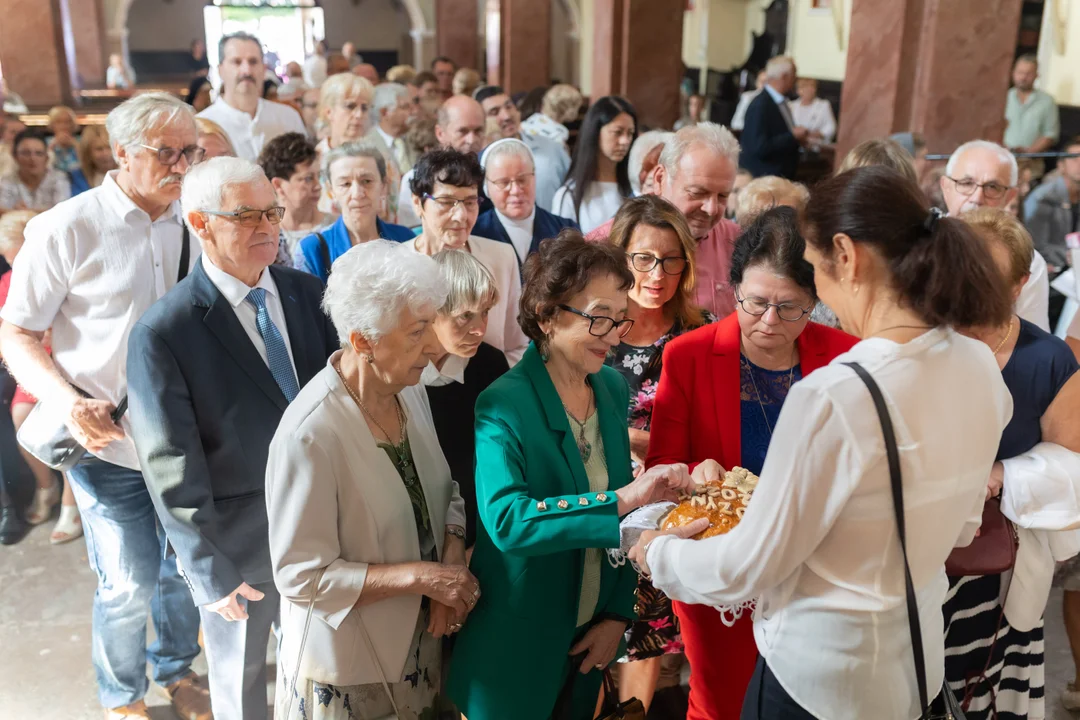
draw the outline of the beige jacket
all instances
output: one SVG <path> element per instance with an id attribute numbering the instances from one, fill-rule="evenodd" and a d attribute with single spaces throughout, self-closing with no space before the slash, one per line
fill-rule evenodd
<path id="1" fill-rule="evenodd" d="M 306 385 L 287 409 L 270 446 L 266 483 L 270 547 L 276 585 L 281 594 L 281 666 L 291 682 L 303 630 L 313 581 L 320 568 L 325 568 L 315 598 L 313 615 L 299 677 L 336 685 L 379 683 L 379 677 L 359 628 L 362 619 L 389 682 L 400 681 L 421 604 L 421 595 L 404 595 L 357 608 L 369 564 L 420 561 L 420 549 L 412 508 L 403 482 L 385 452 L 378 447 L 360 411 L 330 364 Z M 439 445 L 424 387 L 412 386 L 399 393 L 407 415 L 407 430 L 414 459 L 427 501 L 438 551 L 441 555 L 446 524 L 465 525 L 464 505 Z"/>

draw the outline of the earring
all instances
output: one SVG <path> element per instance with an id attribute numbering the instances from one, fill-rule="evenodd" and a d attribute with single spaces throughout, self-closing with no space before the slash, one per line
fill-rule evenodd
<path id="1" fill-rule="evenodd" d="M 857 283 L 853 283 L 853 294 L 857 296 L 859 292 L 859 286 Z"/>
<path id="2" fill-rule="evenodd" d="M 365 356 L 366 361 L 370 364 L 374 364 L 374 358 L 373 354 L 369 354 Z"/>

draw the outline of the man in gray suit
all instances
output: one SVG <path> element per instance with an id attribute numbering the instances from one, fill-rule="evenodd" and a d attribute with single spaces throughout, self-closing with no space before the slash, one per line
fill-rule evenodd
<path id="1" fill-rule="evenodd" d="M 272 580 L 264 486 L 268 447 L 286 407 L 304 384 L 323 368 L 339 342 L 331 323 L 320 309 L 322 284 L 315 276 L 275 266 L 282 208 L 275 207 L 274 190 L 259 166 L 237 158 L 219 157 L 194 167 L 185 179 L 181 199 L 186 224 L 202 243 L 204 253 L 189 276 L 152 306 L 132 329 L 128 346 L 128 386 L 133 435 L 150 495 L 201 614 L 214 715 L 219 720 L 267 718 L 265 655 L 271 627 L 278 617 L 279 597 Z"/>

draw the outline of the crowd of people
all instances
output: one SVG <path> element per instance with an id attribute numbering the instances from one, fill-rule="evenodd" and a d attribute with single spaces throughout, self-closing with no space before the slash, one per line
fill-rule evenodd
<path id="1" fill-rule="evenodd" d="M 833 110 L 787 56 L 769 60 L 733 131 L 710 120 L 698 95 L 675 130 L 645 127 L 625 97 L 584 99 L 564 83 L 519 99 L 440 56 L 426 72 L 398 65 L 382 76 L 350 46 L 335 54 L 325 47 L 272 80 L 259 39 L 241 32 L 221 38 L 216 90 L 201 68 L 184 101 L 164 92 L 136 93 L 82 133 L 70 108 L 53 108 L 47 135 L 6 117 L 0 136 L 0 253 L 11 268 L 0 279 L 0 354 L 19 386 L 4 424 L 0 543 L 13 544 L 61 507 L 52 542 L 84 537 L 94 573 L 92 661 L 106 718 L 146 718 L 147 669 L 185 719 L 268 717 L 266 645 L 278 643 L 273 715 L 281 720 L 365 718 L 584 719 L 621 702 L 692 720 L 917 718 L 957 700 L 970 718 L 1045 718 L 1043 617 L 1055 573 L 1061 575 L 1079 682 L 1060 689 L 1067 707 L 1080 709 L 1080 396 L 1080 319 L 1066 342 L 1050 334 L 1052 279 L 1072 262 L 1066 235 L 1080 229 L 1080 160 L 1068 157 L 1034 189 L 1045 167 L 1020 166 L 1014 154 L 1058 144 L 1029 56 L 1016 62 L 1006 146 L 972 138 L 935 171 L 917 133 L 870 140 L 850 150 L 833 175 L 808 188 L 796 181 L 800 153 L 835 137 Z M 743 519 L 731 534 L 695 541 L 701 522 L 623 542 L 622 519 L 637 509 L 678 498 L 738 466 L 761 478 Z M 6 462 L 31 412 L 89 452 L 62 475 L 24 451 L 35 485 L 22 494 Z M 1009 566 L 986 569 L 961 562 L 954 549 L 998 540 L 1013 548 Z M 689 663 L 689 697 L 670 682 Z M 1003 516 L 1014 534 L 979 533 Z M 201 647 L 210 666 L 207 678 L 191 671 Z M 133 84 L 120 62 L 110 82 Z"/>

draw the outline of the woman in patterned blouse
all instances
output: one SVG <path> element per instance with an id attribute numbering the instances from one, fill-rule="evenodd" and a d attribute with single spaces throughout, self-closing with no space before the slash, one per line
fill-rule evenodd
<path id="1" fill-rule="evenodd" d="M 627 201 L 615 217 L 609 242 L 625 251 L 634 277 L 634 286 L 629 292 L 628 316 L 635 324 L 609 357 L 607 363 L 622 374 L 630 387 L 628 417 L 631 451 L 636 473 L 641 471 L 648 451 L 653 402 L 661 371 L 661 359 L 664 346 L 671 338 L 716 320 L 711 314 L 695 306 L 693 299 L 695 242 L 681 213 L 667 201 L 655 195 L 643 195 Z M 624 700 L 635 696 L 648 707 L 656 690 L 663 655 L 683 652 L 677 621 L 669 599 L 654 589 L 646 578 L 638 578 L 638 620 L 630 626 L 627 635 L 627 661 L 621 665 L 620 692 Z"/>

